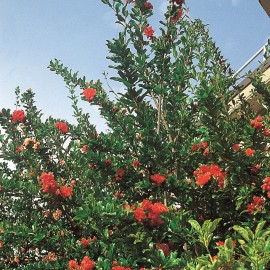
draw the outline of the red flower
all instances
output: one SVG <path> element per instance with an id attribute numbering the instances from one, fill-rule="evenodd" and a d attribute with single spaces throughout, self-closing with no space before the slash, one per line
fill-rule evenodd
<path id="1" fill-rule="evenodd" d="M 86 100 L 91 101 L 94 99 L 97 92 L 94 88 L 88 88 L 84 90 L 83 93 L 84 96 Z"/>
<path id="2" fill-rule="evenodd" d="M 77 263 L 76 261 L 72 260 L 70 260 L 68 266 L 69 266 L 69 270 L 81 269 L 80 268 L 80 267 Z"/>
<path id="3" fill-rule="evenodd" d="M 269 129 L 266 128 L 264 131 L 264 136 L 269 137 L 270 136 L 270 132 Z"/>
<path id="4" fill-rule="evenodd" d="M 264 180 L 264 184 L 262 185 L 261 186 L 262 189 L 268 191 L 270 191 L 270 177 L 266 177 Z"/>
<path id="5" fill-rule="evenodd" d="M 154 203 L 151 208 L 151 210 L 155 213 L 160 214 L 158 213 L 163 213 L 168 212 L 168 207 L 162 204 L 157 202 L 158 203 Z"/>
<path id="6" fill-rule="evenodd" d="M 162 175 L 158 174 L 155 174 L 151 176 L 151 180 L 155 182 L 156 182 L 157 185 L 159 185 L 163 183 L 166 179 L 166 177 Z"/>
<path id="7" fill-rule="evenodd" d="M 245 154 L 246 152 L 246 156 L 250 156 L 254 155 L 255 152 L 256 151 L 250 148 L 247 148 Z"/>
<path id="8" fill-rule="evenodd" d="M 153 9 L 153 5 L 149 2 L 145 2 L 144 5 L 146 7 L 150 9 Z"/>
<path id="9" fill-rule="evenodd" d="M 179 9 L 174 17 L 171 18 L 171 22 L 174 23 L 175 23 L 181 19 L 183 15 L 183 10 L 181 9 Z"/>
<path id="10" fill-rule="evenodd" d="M 68 132 L 69 132 L 69 128 L 67 124 L 63 122 L 56 122 L 55 124 L 55 128 L 59 129 L 60 132 L 64 134 Z"/>
<path id="11" fill-rule="evenodd" d="M 125 173 L 124 169 L 120 168 L 116 171 L 116 174 L 121 177 L 125 174 Z"/>
<path id="12" fill-rule="evenodd" d="M 204 149 L 208 147 L 208 143 L 205 141 L 201 142 L 200 141 L 199 147 Z"/>
<path id="13" fill-rule="evenodd" d="M 199 148 L 199 146 L 195 144 L 194 145 L 193 144 L 191 148 L 192 150 L 193 151 L 197 151 Z"/>
<path id="14" fill-rule="evenodd" d="M 203 185 L 209 182 L 210 178 L 211 178 L 211 174 L 209 173 L 205 173 L 207 174 L 200 174 L 197 178 L 196 184 L 199 185 Z"/>
<path id="15" fill-rule="evenodd" d="M 85 145 L 81 148 L 81 153 L 86 153 L 88 147 L 89 146 Z"/>
<path id="16" fill-rule="evenodd" d="M 94 262 L 87 256 L 85 256 L 82 261 L 80 267 L 81 265 L 82 270 L 92 270 L 95 266 Z"/>
<path id="17" fill-rule="evenodd" d="M 256 209 L 259 213 L 262 209 L 262 205 L 265 203 L 265 199 L 262 198 L 257 196 L 253 196 L 253 202 L 247 205 L 247 209 L 246 211 L 251 214 L 254 214 L 254 212 Z"/>
<path id="18" fill-rule="evenodd" d="M 43 172 L 40 177 L 40 179 L 42 183 L 43 192 L 51 194 L 55 194 L 58 188 L 58 184 L 54 179 L 54 178 L 53 174 L 49 173 L 50 174 Z"/>
<path id="19" fill-rule="evenodd" d="M 215 243 L 219 246 L 224 246 L 225 244 L 225 242 L 223 241 L 219 241 Z"/>
<path id="20" fill-rule="evenodd" d="M 168 245 L 169 244 L 163 243 L 160 243 L 156 244 L 156 249 L 161 249 L 163 252 L 165 256 L 169 257 L 170 255 L 170 249 Z"/>
<path id="21" fill-rule="evenodd" d="M 263 126 L 262 122 L 262 118 L 261 116 L 257 116 L 256 119 L 251 121 L 251 124 L 255 130 L 256 129 L 261 130 Z"/>
<path id="22" fill-rule="evenodd" d="M 72 196 L 73 193 L 72 188 L 73 187 L 61 186 L 59 190 L 59 195 L 61 195 L 64 199 L 69 197 Z"/>
<path id="23" fill-rule="evenodd" d="M 139 167 L 140 166 L 140 162 L 138 160 L 134 160 L 136 161 L 133 161 L 132 165 L 135 167 Z"/>
<path id="24" fill-rule="evenodd" d="M 23 110 L 15 110 L 12 115 L 12 119 L 11 121 L 12 123 L 21 122 L 25 122 L 26 118 L 26 117 Z"/>
<path id="25" fill-rule="evenodd" d="M 19 145 L 21 146 L 18 146 L 16 152 L 19 153 L 24 150 L 24 146 L 23 145 Z"/>
<path id="26" fill-rule="evenodd" d="M 239 144 L 235 144 L 231 147 L 235 152 L 236 150 L 236 152 L 240 150 L 240 145 Z"/>
<path id="27" fill-rule="evenodd" d="M 149 38 L 153 37 L 154 31 L 152 27 L 153 26 L 149 26 L 144 29 L 144 34 Z"/>
<path id="28" fill-rule="evenodd" d="M 111 160 L 107 159 L 105 161 L 106 166 L 111 166 L 112 163 Z"/>
<path id="29" fill-rule="evenodd" d="M 136 210 L 133 211 L 134 216 L 137 221 L 140 222 L 141 222 L 141 221 L 146 219 L 146 215 L 143 209 L 139 207 L 137 207 Z"/>
<path id="30" fill-rule="evenodd" d="M 148 200 L 144 199 L 142 203 L 142 208 L 143 210 L 147 210 L 151 209 L 152 205 L 152 202 Z"/>
<path id="31" fill-rule="evenodd" d="M 150 218 L 149 225 L 155 227 L 160 225 L 164 223 L 164 222 L 165 221 L 160 218 L 160 214 L 155 213 L 153 212 L 149 212 L 148 215 L 149 220 Z"/>
<path id="32" fill-rule="evenodd" d="M 253 201 L 255 205 L 263 205 L 265 203 L 265 199 L 262 198 L 257 196 L 253 196 Z"/>

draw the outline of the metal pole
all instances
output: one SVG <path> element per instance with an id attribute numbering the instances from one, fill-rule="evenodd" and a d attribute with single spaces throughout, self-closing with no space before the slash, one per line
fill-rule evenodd
<path id="1" fill-rule="evenodd" d="M 236 71 L 234 75 L 231 77 L 233 78 L 237 75 L 251 63 L 258 55 L 266 50 L 266 46 L 269 44 L 267 43 L 262 47 L 247 61 L 240 69 Z"/>

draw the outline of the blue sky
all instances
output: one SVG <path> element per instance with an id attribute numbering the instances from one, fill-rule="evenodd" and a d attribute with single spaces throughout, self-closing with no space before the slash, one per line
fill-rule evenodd
<path id="1" fill-rule="evenodd" d="M 22 91 L 31 87 L 36 94 L 37 106 L 42 109 L 46 117 L 50 115 L 61 118 L 73 123 L 70 101 L 67 97 L 67 90 L 62 79 L 47 69 L 50 60 L 56 58 L 81 75 L 94 80 L 103 78 L 102 71 L 111 72 L 108 67 L 106 40 L 110 39 L 118 33 L 119 27 L 114 24 L 114 17 L 110 9 L 99 0 L 0 0 L 0 108 L 7 107 L 14 109 L 14 89 L 19 85 Z M 205 24 L 209 24 L 210 33 L 220 48 L 224 56 L 231 63 L 232 68 L 236 70 L 262 46 L 270 36 L 270 20 L 257 0 L 186 0 L 192 18 L 201 18 Z M 97 108 L 88 109 L 88 104 L 84 103 L 83 107 L 91 113 L 92 121 L 98 125 L 98 129 L 102 130 L 105 126 L 97 116 L 98 112 Z M 154 10 L 160 19 L 164 12 L 165 0 L 152 0 Z"/>

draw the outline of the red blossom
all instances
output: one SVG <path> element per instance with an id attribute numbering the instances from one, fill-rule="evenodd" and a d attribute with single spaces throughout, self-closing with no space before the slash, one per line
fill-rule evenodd
<path id="1" fill-rule="evenodd" d="M 247 205 L 247 209 L 246 211 L 251 214 L 254 214 L 254 211 L 257 210 L 258 212 L 262 211 L 262 206 L 265 202 L 265 199 L 262 198 L 257 196 L 253 196 L 253 202 Z"/>
<path id="2" fill-rule="evenodd" d="M 83 93 L 84 96 L 86 100 L 90 101 L 89 102 L 93 100 L 94 99 L 97 92 L 94 88 L 88 88 L 84 90 Z"/>
<path id="3" fill-rule="evenodd" d="M 69 269 L 70 270 L 80 269 L 80 267 L 77 263 L 76 261 L 72 260 L 70 260 L 68 265 Z"/>
<path id="4" fill-rule="evenodd" d="M 24 150 L 24 146 L 23 145 L 19 145 L 21 146 L 18 146 L 16 152 L 19 153 Z"/>
<path id="5" fill-rule="evenodd" d="M 64 199 L 69 197 L 72 196 L 73 192 L 72 187 L 62 186 L 61 186 L 59 190 L 58 190 L 56 194 L 59 195 L 61 195 Z"/>
<path id="6" fill-rule="evenodd" d="M 153 5 L 149 2 L 145 2 L 144 5 L 146 7 L 150 9 L 153 9 Z"/>
<path id="7" fill-rule="evenodd" d="M 106 166 L 111 166 L 112 163 L 111 160 L 107 159 L 105 161 Z"/>
<path id="8" fill-rule="evenodd" d="M 88 146 L 86 145 L 84 145 L 81 149 L 81 153 L 86 153 L 87 151 Z"/>
<path id="9" fill-rule="evenodd" d="M 133 211 L 134 217 L 138 222 L 140 222 L 146 219 L 146 215 L 143 209 L 139 207 L 138 207 Z"/>
<path id="10" fill-rule="evenodd" d="M 152 181 L 154 181 L 157 185 L 161 185 L 166 179 L 167 178 L 163 175 L 157 174 L 153 174 L 155 175 L 151 175 L 151 177 L 150 177 Z"/>
<path id="11" fill-rule="evenodd" d="M 91 241 L 91 239 L 87 239 L 83 237 L 80 242 L 82 244 L 85 250 L 87 248 Z"/>
<path id="12" fill-rule="evenodd" d="M 149 26 L 144 29 L 144 34 L 149 38 L 153 37 L 154 31 L 152 27 L 153 26 Z"/>
<path id="13" fill-rule="evenodd" d="M 25 122 L 26 118 L 25 114 L 23 110 L 15 110 L 12 115 L 12 117 L 11 122 L 13 123 L 22 122 L 20 123 Z"/>
<path id="14" fill-rule="evenodd" d="M 152 206 L 152 202 L 148 200 L 144 199 L 142 203 L 142 209 L 145 210 L 150 210 Z"/>
<path id="15" fill-rule="evenodd" d="M 254 129 L 261 130 L 263 126 L 262 122 L 262 118 L 261 116 L 257 116 L 256 119 L 251 121 L 251 125 L 252 125 Z"/>
<path id="16" fill-rule="evenodd" d="M 157 202 L 158 203 L 154 203 L 151 208 L 151 210 L 152 212 L 157 214 L 164 213 L 168 212 L 168 207 L 162 204 Z"/>
<path id="17" fill-rule="evenodd" d="M 211 174 L 210 173 L 206 173 L 204 174 L 200 174 L 197 178 L 196 184 L 199 185 L 203 185 L 208 183 L 211 177 Z"/>
<path id="18" fill-rule="evenodd" d="M 208 147 L 208 143 L 205 141 L 201 142 L 200 141 L 199 147 L 204 149 Z"/>
<path id="19" fill-rule="evenodd" d="M 219 246 L 224 246 L 225 244 L 225 242 L 223 241 L 219 241 L 215 243 Z"/>
<path id="20" fill-rule="evenodd" d="M 163 221 L 160 217 L 160 214 L 152 212 L 149 212 L 147 217 L 151 220 L 149 220 L 149 225 L 155 227 L 160 225 L 164 223 L 164 219 Z"/>
<path id="21" fill-rule="evenodd" d="M 263 186 L 262 184 L 261 187 L 263 190 L 270 191 L 270 177 L 266 177 L 264 180 Z"/>
<path id="22" fill-rule="evenodd" d="M 231 147 L 235 152 L 236 150 L 236 152 L 240 150 L 240 145 L 239 144 L 235 144 Z"/>
<path id="23" fill-rule="evenodd" d="M 270 132 L 268 128 L 267 127 L 264 131 L 264 135 L 265 137 L 269 137 L 270 136 Z"/>
<path id="24" fill-rule="evenodd" d="M 116 172 L 116 174 L 120 177 L 121 177 L 125 174 L 125 170 L 121 168 L 119 168 Z"/>
<path id="25" fill-rule="evenodd" d="M 87 256 L 85 256 L 82 261 L 80 267 L 81 265 L 81 269 L 84 270 L 93 270 L 95 266 L 94 262 Z"/>
<path id="26" fill-rule="evenodd" d="M 53 174 L 49 173 L 47 173 L 43 172 L 40 177 L 40 179 L 42 183 L 43 192 L 51 194 L 55 194 L 58 188 L 58 183 L 55 181 L 54 176 Z"/>
<path id="27" fill-rule="evenodd" d="M 203 185 L 208 183 L 212 177 L 218 180 L 218 185 L 219 187 L 223 187 L 224 185 L 224 181 L 226 174 L 226 172 L 223 172 L 221 168 L 217 165 L 216 164 L 212 164 L 208 167 L 207 165 L 202 165 L 198 168 L 200 169 L 193 172 L 195 173 L 193 173 L 197 180 L 196 183 L 198 185 Z"/>
<path id="28" fill-rule="evenodd" d="M 135 167 L 139 167 L 140 166 L 140 162 L 138 160 L 134 160 L 136 161 L 133 161 L 132 165 Z"/>
<path id="29" fill-rule="evenodd" d="M 199 148 L 199 146 L 195 144 L 193 144 L 191 148 L 193 152 L 194 151 L 197 151 Z"/>
<path id="30" fill-rule="evenodd" d="M 63 122 L 56 122 L 55 124 L 55 128 L 57 128 L 60 132 L 64 134 L 68 132 L 69 132 L 69 128 L 67 124 Z"/>
<path id="31" fill-rule="evenodd" d="M 250 148 L 247 148 L 245 154 L 246 152 L 246 156 L 250 157 L 250 156 L 254 155 L 255 152 L 256 151 Z"/>

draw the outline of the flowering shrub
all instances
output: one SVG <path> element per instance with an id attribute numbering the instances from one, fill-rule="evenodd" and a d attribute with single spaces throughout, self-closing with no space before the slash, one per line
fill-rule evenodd
<path id="1" fill-rule="evenodd" d="M 68 89 L 77 123 L 73 125 L 50 117 L 43 121 L 34 101 L 34 94 L 30 89 L 21 94 L 19 87 L 15 90 L 17 101 L 15 111 L 3 108 L 0 115 L 0 158 L 0 269 L 98 269 L 111 270 L 130 269 L 134 270 L 183 269 L 268 269 L 270 257 L 269 250 L 270 243 L 269 216 L 270 207 L 269 130 L 269 87 L 263 83 L 259 74 L 252 82 L 267 113 L 259 116 L 243 98 L 239 97 L 239 106 L 232 109 L 231 100 L 238 88 L 230 68 L 209 35 L 206 26 L 199 20 L 190 20 L 183 0 L 170 0 L 159 30 L 154 31 L 150 22 L 155 19 L 155 6 L 144 0 L 101 0 L 115 11 L 117 23 L 124 27 L 117 37 L 107 43 L 110 56 L 118 75 L 112 79 L 123 84 L 124 92 L 112 99 L 100 80 L 86 82 L 85 78 L 74 73 L 57 60 L 51 61 L 49 68 L 62 76 Z M 108 132 L 99 134 L 79 105 L 79 99 L 91 106 L 98 106 L 100 114 L 107 122 L 109 128 Z"/>

